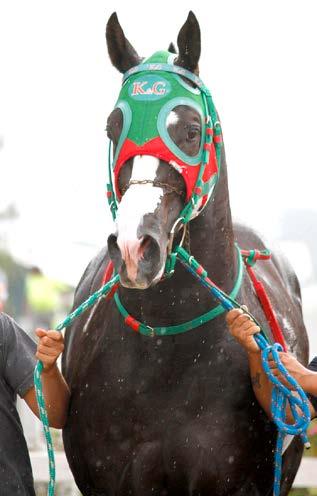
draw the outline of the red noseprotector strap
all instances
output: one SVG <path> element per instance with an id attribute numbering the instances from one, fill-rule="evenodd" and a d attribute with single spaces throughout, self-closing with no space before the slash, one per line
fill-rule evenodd
<path id="1" fill-rule="evenodd" d="M 196 165 L 188 165 L 177 157 L 169 150 L 160 137 L 156 137 L 143 145 L 139 146 L 129 139 L 126 139 L 121 149 L 114 168 L 115 186 L 117 196 L 120 200 L 121 197 L 118 186 L 118 179 L 121 168 L 126 161 L 135 156 L 140 155 L 146 155 L 153 156 L 161 160 L 166 162 L 176 169 L 183 177 L 186 187 L 186 201 L 188 201 L 194 190 L 200 167 L 200 162 Z M 215 149 L 213 143 L 208 144 L 210 154 L 209 155 L 209 161 L 205 169 L 203 176 L 203 182 L 209 181 L 212 176 L 218 172 Z"/>

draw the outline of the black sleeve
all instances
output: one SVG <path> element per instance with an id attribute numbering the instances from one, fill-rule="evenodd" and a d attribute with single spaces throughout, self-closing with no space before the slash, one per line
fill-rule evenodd
<path id="1" fill-rule="evenodd" d="M 36 344 L 17 324 L 12 318 L 2 313 L 0 316 L 0 326 L 3 360 L 3 374 L 6 381 L 13 391 L 18 394 L 22 398 L 33 385 L 33 375 L 36 362 L 35 351 L 36 353 Z"/>
<path id="2" fill-rule="evenodd" d="M 314 396 L 310 394 L 307 395 L 316 413 L 317 413 L 317 396 Z M 317 357 L 314 357 L 312 361 L 309 364 L 307 368 L 315 372 L 317 372 Z"/>

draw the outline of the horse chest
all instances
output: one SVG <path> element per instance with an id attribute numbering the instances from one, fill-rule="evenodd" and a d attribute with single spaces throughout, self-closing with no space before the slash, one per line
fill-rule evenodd
<path id="1" fill-rule="evenodd" d="M 186 444 L 197 444 L 196 440 L 189 441 L 189 434 L 198 431 L 200 439 L 205 436 L 210 453 L 218 446 L 221 438 L 226 439 L 233 450 L 236 443 L 234 436 L 236 425 L 233 421 L 238 415 L 245 431 L 249 433 L 250 411 L 250 404 L 254 403 L 250 386 L 247 380 L 248 371 L 246 364 L 230 360 L 231 350 L 226 350 L 225 344 L 212 345 L 206 341 L 197 343 L 196 349 L 177 345 L 172 350 L 172 344 L 158 338 L 149 348 L 132 347 L 129 338 L 123 340 L 119 339 L 107 344 L 96 357 L 92 365 L 83 375 L 82 380 L 78 383 L 72 404 L 82 418 L 89 416 L 88 426 L 90 430 L 88 438 L 92 439 L 103 433 L 105 444 L 116 445 L 129 452 L 137 445 L 147 442 L 161 441 L 166 442 L 172 447 L 182 440 L 186 452 Z M 93 409 L 89 405 L 96 405 Z"/>
<path id="2" fill-rule="evenodd" d="M 88 410 L 86 405 L 93 404 L 88 397 L 82 405 L 77 404 L 80 418 L 86 418 L 84 432 L 81 430 L 82 442 L 86 449 L 84 456 L 86 466 L 93 477 L 94 483 L 113 490 L 126 470 L 125 490 L 116 494 L 141 494 L 139 484 L 146 481 L 147 491 L 162 486 L 167 476 L 172 495 L 187 493 L 190 487 L 204 494 L 226 495 L 244 486 L 255 469 L 258 464 L 263 470 L 263 453 L 269 455 L 270 446 L 262 441 L 265 422 L 260 420 L 256 403 L 247 409 L 233 410 L 233 405 L 229 403 L 225 395 L 217 400 L 203 402 L 200 391 L 199 398 L 188 389 L 187 396 L 180 397 L 172 394 L 162 393 L 156 398 L 154 394 L 143 392 L 118 400 L 115 395 L 116 389 L 99 393 L 97 402 L 94 394 L 95 407 Z M 267 440 L 273 433 L 268 431 L 266 435 Z M 242 494 L 258 494 L 246 491 Z M 262 461 L 258 459 L 261 452 Z M 243 481 L 240 474 L 244 474 Z"/>
<path id="3" fill-rule="evenodd" d="M 87 468 L 96 487 L 108 488 L 111 495 L 125 474 L 124 490 L 115 494 L 142 494 L 138 481 L 148 478 L 147 495 L 153 487 L 163 487 L 167 477 L 172 496 L 187 494 L 190 486 L 199 494 L 216 494 L 220 496 L 230 494 L 257 494 L 255 483 L 257 472 L 267 472 L 266 481 L 270 481 L 272 470 L 271 460 L 274 432 L 259 409 L 252 392 L 246 358 L 238 345 L 230 339 L 223 321 L 212 327 L 205 326 L 181 337 L 151 338 L 136 335 L 125 327 L 120 316 L 113 313 L 107 329 L 103 327 L 90 329 L 90 337 L 82 348 L 85 362 L 76 379 L 72 401 L 71 417 L 79 419 L 78 426 L 74 421 L 71 427 L 70 442 L 84 449 L 77 473 Z"/>

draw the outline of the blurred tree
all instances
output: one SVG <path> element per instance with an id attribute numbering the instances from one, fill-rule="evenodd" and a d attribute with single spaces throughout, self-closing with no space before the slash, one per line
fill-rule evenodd
<path id="1" fill-rule="evenodd" d="M 15 205 L 13 204 L 9 204 L 5 209 L 0 212 L 0 221 L 3 220 L 11 220 L 15 219 L 19 217 L 18 211 Z"/>
<path id="2" fill-rule="evenodd" d="M 61 296 L 63 292 L 68 292 L 69 290 L 68 286 L 58 281 L 51 279 L 42 273 L 38 267 L 34 266 L 28 272 L 26 279 L 26 299 L 29 313 L 31 314 L 33 322 L 33 326 L 37 326 L 47 328 L 51 328 L 54 323 L 54 317 L 60 306 Z"/>
<path id="3" fill-rule="evenodd" d="M 25 285 L 26 269 L 21 266 L 15 262 L 11 256 L 6 252 L 0 250 L 0 269 L 6 274 L 8 281 L 8 295 L 9 297 L 5 307 L 5 312 L 17 318 L 23 314 L 25 305 Z"/>

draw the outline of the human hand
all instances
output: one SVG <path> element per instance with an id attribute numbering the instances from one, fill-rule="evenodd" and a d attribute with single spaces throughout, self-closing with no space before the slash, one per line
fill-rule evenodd
<path id="1" fill-rule="evenodd" d="M 226 318 L 227 323 L 229 327 L 230 332 L 245 349 L 249 353 L 259 353 L 260 350 L 253 336 L 261 330 L 250 317 L 249 315 L 244 313 L 241 309 L 233 309 L 227 313 Z"/>
<path id="2" fill-rule="evenodd" d="M 302 365 L 294 356 L 289 353 L 279 352 L 279 357 L 282 363 L 289 373 L 298 383 L 306 392 L 309 387 L 309 379 L 314 373 Z M 269 362 L 269 366 L 271 370 L 274 375 L 281 383 L 289 388 L 294 389 L 288 381 L 284 377 L 279 370 L 274 360 L 270 358 Z"/>
<path id="3" fill-rule="evenodd" d="M 44 371 L 48 372 L 54 367 L 58 358 L 64 349 L 64 341 L 62 333 L 54 330 L 46 330 L 39 328 L 35 332 L 39 339 L 39 343 L 38 341 L 36 356 L 43 364 Z"/>

